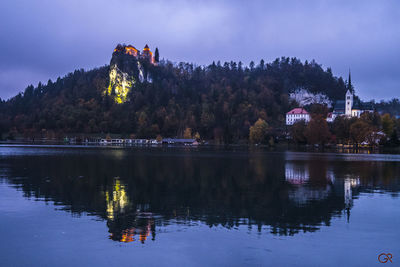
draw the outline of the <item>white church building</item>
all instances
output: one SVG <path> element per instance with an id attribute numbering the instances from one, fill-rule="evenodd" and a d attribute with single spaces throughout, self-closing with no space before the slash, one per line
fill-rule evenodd
<path id="1" fill-rule="evenodd" d="M 334 121 L 336 117 L 340 116 L 353 117 L 360 117 L 362 113 L 367 112 L 373 112 L 374 110 L 371 104 L 365 103 L 360 102 L 362 101 L 354 101 L 354 97 L 353 93 L 349 90 L 347 90 L 344 101 L 342 100 L 337 101 L 334 107 L 334 108 L 333 112 L 329 113 L 327 119 L 328 122 L 332 122 Z"/>
<path id="2" fill-rule="evenodd" d="M 353 93 L 349 90 L 347 90 L 344 100 L 340 100 L 336 101 L 333 111 L 328 114 L 327 118 L 327 122 L 333 122 L 337 116 L 355 117 L 360 117 L 362 113 L 367 112 L 374 112 L 373 106 L 369 103 L 364 103 L 357 99 L 355 100 Z M 306 123 L 310 121 L 311 117 L 309 113 L 303 108 L 299 107 L 300 108 L 295 108 L 290 111 L 286 113 L 286 125 L 291 125 L 303 119 Z"/>

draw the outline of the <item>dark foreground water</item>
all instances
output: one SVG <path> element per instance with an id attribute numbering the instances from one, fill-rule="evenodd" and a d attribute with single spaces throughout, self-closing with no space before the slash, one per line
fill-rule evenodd
<path id="1" fill-rule="evenodd" d="M 189 148 L 151 148 L 19 147 L 1 146 L 0 151 L 0 266 L 395 266 L 400 266 L 400 155 L 387 155 L 277 152 Z M 380 253 L 392 253 L 391 263 L 384 254 L 380 259 L 389 261 L 384 265 L 377 260 Z"/>

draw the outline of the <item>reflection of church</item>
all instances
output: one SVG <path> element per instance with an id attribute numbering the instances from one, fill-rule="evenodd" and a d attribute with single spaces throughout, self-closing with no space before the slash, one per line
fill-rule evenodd
<path id="1" fill-rule="evenodd" d="M 348 176 L 344 180 L 344 193 L 345 207 L 350 209 L 353 203 L 352 194 L 353 187 L 354 188 L 360 185 L 360 181 L 359 178 L 352 178 Z"/>
<path id="2" fill-rule="evenodd" d="M 360 181 L 358 177 L 353 177 L 348 175 L 342 179 L 335 179 L 334 172 L 328 169 L 323 169 L 318 172 L 313 171 L 314 166 L 318 166 L 318 164 L 312 164 L 305 162 L 300 162 L 288 161 L 285 165 L 285 180 L 293 186 L 289 194 L 289 199 L 290 199 L 299 205 L 304 205 L 313 201 L 321 201 L 326 199 L 333 194 L 337 196 L 343 195 L 344 206 L 345 210 L 346 208 L 348 219 L 350 215 L 350 210 L 353 204 L 353 190 L 360 185 Z M 313 178 L 313 173 L 318 174 Z"/>
<path id="3" fill-rule="evenodd" d="M 325 179 L 323 183 L 317 183 L 320 185 L 318 187 L 312 186 L 315 181 L 310 180 L 310 171 L 309 166 L 303 162 L 298 163 L 294 162 L 286 162 L 285 167 L 285 180 L 291 184 L 295 186 L 289 193 L 289 198 L 295 202 L 300 205 L 304 205 L 311 201 L 316 200 L 326 199 L 331 191 L 331 185 L 333 181 L 331 173 L 323 177 L 317 177 Z"/>

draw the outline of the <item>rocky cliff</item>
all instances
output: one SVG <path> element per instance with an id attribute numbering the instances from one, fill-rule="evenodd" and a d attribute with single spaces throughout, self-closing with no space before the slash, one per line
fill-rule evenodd
<path id="1" fill-rule="evenodd" d="M 116 103 L 123 103 L 127 101 L 129 96 L 129 92 L 133 89 L 136 83 L 141 82 L 151 82 L 151 78 L 146 69 L 144 65 L 147 63 L 145 58 L 140 56 L 140 53 L 134 47 L 130 46 L 124 46 L 118 45 L 114 50 L 110 63 L 109 80 L 109 85 L 104 93 L 109 95 L 113 98 Z"/>

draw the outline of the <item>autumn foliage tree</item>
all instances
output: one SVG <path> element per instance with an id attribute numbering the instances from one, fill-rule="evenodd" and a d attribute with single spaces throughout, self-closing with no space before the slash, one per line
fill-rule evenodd
<path id="1" fill-rule="evenodd" d="M 306 143 L 307 139 L 305 134 L 306 134 L 307 125 L 306 124 L 305 120 L 301 120 L 296 122 L 291 126 L 290 130 L 290 134 L 293 140 L 296 144 L 302 144 Z"/>
<path id="2" fill-rule="evenodd" d="M 308 143 L 311 144 L 324 144 L 328 142 L 330 138 L 331 134 L 328 127 L 326 120 L 322 115 L 316 115 L 311 119 L 306 128 L 305 135 Z"/>
<path id="3" fill-rule="evenodd" d="M 354 143 L 359 144 L 365 141 L 366 141 L 367 136 L 371 135 L 372 131 L 372 129 L 370 125 L 362 120 L 356 120 L 350 127 L 350 135 L 351 139 Z"/>
<path id="4" fill-rule="evenodd" d="M 263 119 L 259 118 L 255 123 L 254 125 L 250 127 L 249 138 L 251 143 L 255 144 L 256 143 L 264 143 L 267 135 L 268 129 L 268 125 Z"/>
<path id="5" fill-rule="evenodd" d="M 391 136 L 393 132 L 395 124 L 394 120 L 391 118 L 390 114 L 387 113 L 383 115 L 381 119 L 382 127 L 383 132 L 388 136 Z"/>
<path id="6" fill-rule="evenodd" d="M 192 129 L 190 128 L 186 128 L 184 132 L 184 133 L 183 137 L 186 139 L 191 139 L 192 137 Z"/>

